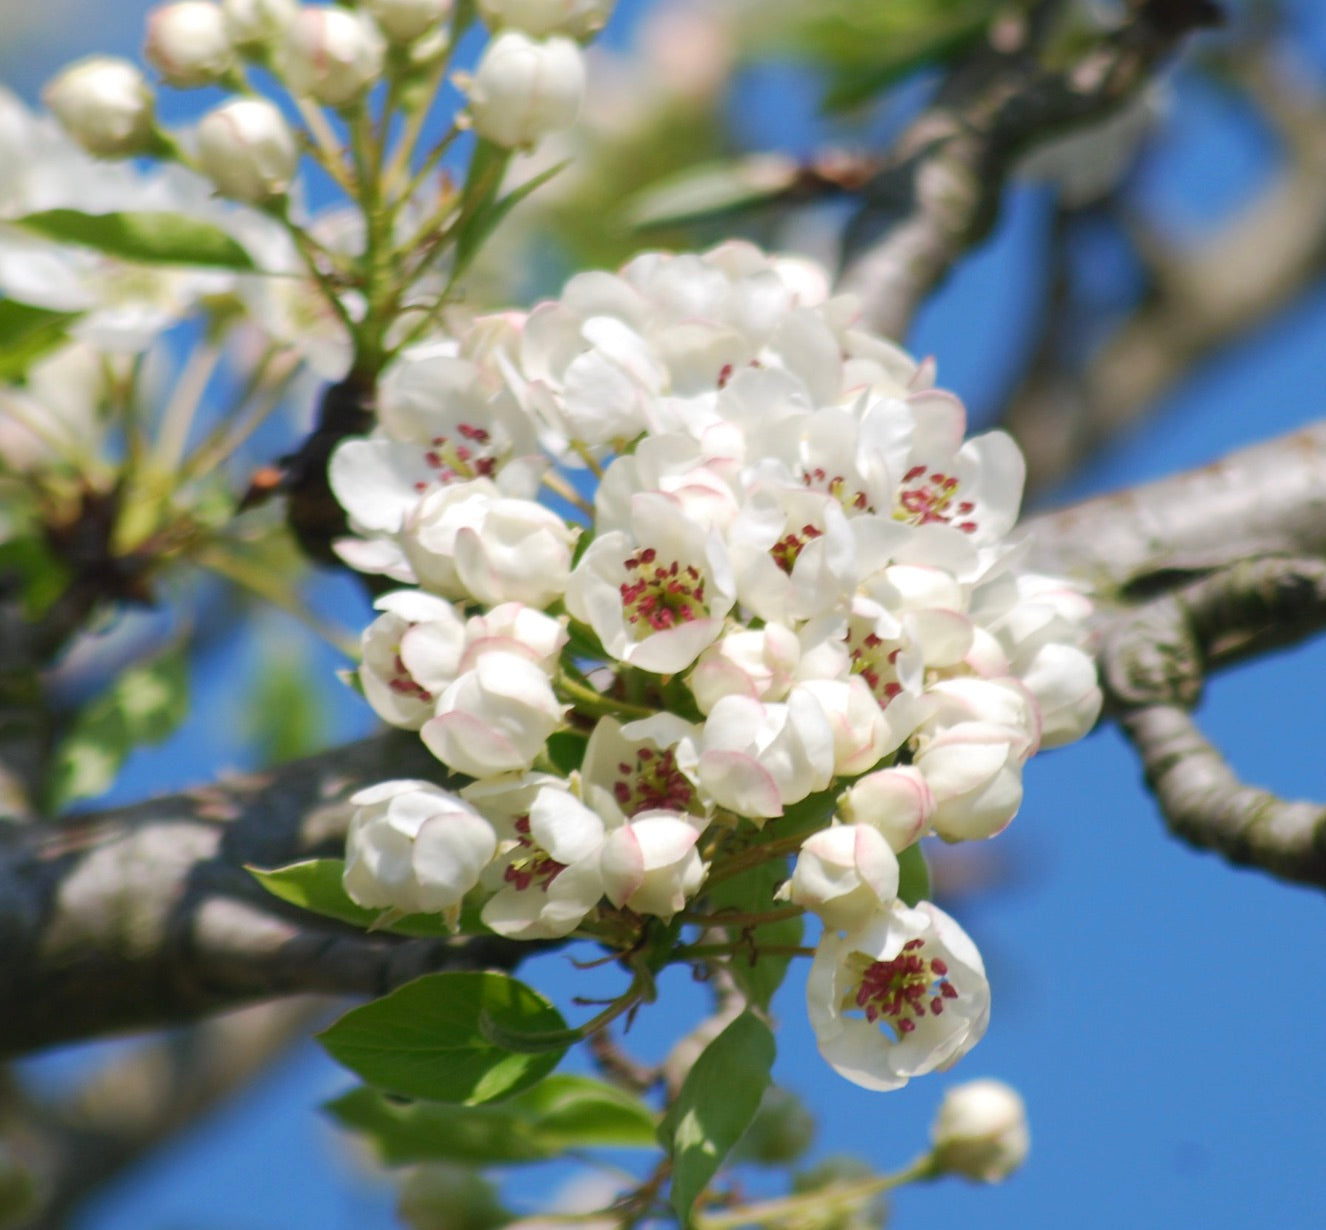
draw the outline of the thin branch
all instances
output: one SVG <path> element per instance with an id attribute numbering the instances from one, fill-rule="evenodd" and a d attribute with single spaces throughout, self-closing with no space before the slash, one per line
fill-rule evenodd
<path id="1" fill-rule="evenodd" d="M 1104 680 L 1122 726 L 1142 759 L 1147 778 L 1172 832 L 1194 845 L 1219 852 L 1234 863 L 1255 866 L 1286 880 L 1326 887 L 1326 804 L 1283 800 L 1268 791 L 1241 783 L 1218 750 L 1200 733 L 1189 712 L 1198 699 L 1207 664 L 1286 644 L 1326 625 L 1326 561 L 1265 557 L 1233 565 L 1149 602 L 1111 632 L 1103 654 Z"/>
<path id="2" fill-rule="evenodd" d="M 1106 117 L 1130 99 L 1189 32 L 1219 21 L 1219 10 L 1201 0 L 1151 0 L 1135 4 L 1130 21 L 1103 37 L 1067 69 L 1047 69 L 1037 61 L 1036 33 L 1030 22 L 1021 40 L 982 49 L 960 66 L 937 100 L 899 140 L 888 166 L 863 189 L 863 204 L 848 230 L 842 288 L 859 295 L 869 327 L 887 336 L 902 337 L 914 312 L 962 254 L 986 235 L 996 219 L 1005 181 L 1016 162 L 1037 141 Z"/>

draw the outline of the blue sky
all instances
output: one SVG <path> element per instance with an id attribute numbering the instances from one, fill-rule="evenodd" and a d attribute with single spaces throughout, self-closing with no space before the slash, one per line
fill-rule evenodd
<path id="1" fill-rule="evenodd" d="M 951 1073 L 919 1080 L 891 1095 L 869 1094 L 833 1076 L 816 1055 L 801 1000 L 802 974 L 794 969 L 779 999 L 779 1079 L 806 1095 L 819 1120 L 821 1152 L 855 1152 L 886 1168 L 914 1155 L 945 1086 L 975 1076 L 997 1076 L 1022 1090 L 1032 1115 L 1033 1153 L 1028 1167 L 1003 1187 L 985 1190 L 950 1181 L 897 1196 L 894 1226 L 979 1224 L 986 1230 L 1073 1223 L 1076 1230 L 1128 1226 L 1319 1228 L 1326 1194 L 1318 1137 L 1326 1101 L 1326 962 L 1320 893 L 1282 885 L 1182 847 L 1165 834 L 1133 756 L 1108 727 L 1073 747 L 1037 757 L 1029 767 L 1023 814 L 987 852 L 1008 870 L 999 886 L 954 908 L 985 954 L 995 997 L 990 1035 Z M 296 1052 L 286 1066 L 105 1195 L 79 1224 L 81 1230 L 321 1230 L 389 1224 L 390 1194 L 345 1180 L 355 1170 L 314 1108 L 350 1081 L 311 1045 Z M 1116 442 L 1055 498 L 1069 500 L 1198 464 L 1243 444 L 1291 429 L 1318 416 L 1326 329 L 1326 290 L 1310 295 L 1168 396 L 1160 414 Z M 964 266 L 925 310 L 909 343 L 939 360 L 941 382 L 965 396 L 978 420 L 997 404 L 1026 344 L 1017 322 L 1042 285 L 1039 232 L 1048 206 L 1045 190 L 1027 187 L 1013 194 L 995 239 Z M 1304 647 L 1221 675 L 1211 686 L 1200 715 L 1205 729 L 1246 778 L 1296 797 L 1326 796 L 1314 734 L 1321 728 L 1326 646 Z M 1222 96 L 1175 80 L 1171 133 L 1142 176 L 1146 200 L 1179 237 L 1201 229 L 1249 193 L 1273 157 L 1265 135 Z M 693 992 L 678 978 L 639 1029 L 643 1050 L 656 1049 Z M 553 995 L 567 982 L 564 957 L 529 966 L 527 979 Z M 125 795 L 164 785 L 162 757 L 135 764 Z M 30 59 L 13 82 L 29 96 L 60 56 Z M 138 43 L 137 4 L 118 5 L 120 51 Z M 1320 51 L 1323 15 L 1304 0 L 1302 45 Z M 202 684 L 205 704 L 230 705 L 220 664 Z M 204 756 L 178 758 L 179 772 L 203 773 Z M 799 97 L 754 83 L 757 98 Z M 71 33 L 66 55 L 92 51 Z M 347 710 L 346 731 L 367 720 Z M 781 126 L 767 112 L 759 130 Z"/>

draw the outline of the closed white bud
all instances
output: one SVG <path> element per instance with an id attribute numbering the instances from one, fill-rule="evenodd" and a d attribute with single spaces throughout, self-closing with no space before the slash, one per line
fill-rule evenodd
<path id="1" fill-rule="evenodd" d="M 67 66 L 48 83 L 43 92 L 43 100 L 68 134 L 87 152 L 102 158 L 130 157 L 148 149 L 155 129 L 153 94 L 142 73 L 130 62 L 115 57 L 91 56 Z"/>
<path id="2" fill-rule="evenodd" d="M 246 54 L 261 54 L 281 40 L 285 31 L 294 20 L 299 10 L 295 0 L 221 0 L 221 8 L 227 34 L 234 48 Z"/>
<path id="3" fill-rule="evenodd" d="M 1017 1091 L 1004 1083 L 993 1079 L 979 1079 L 950 1088 L 945 1095 L 932 1128 L 932 1164 L 937 1171 L 958 1174 L 973 1180 L 990 1183 L 1002 1181 L 1023 1164 L 1029 1151 L 1030 1139 L 1024 1103 Z"/>
<path id="4" fill-rule="evenodd" d="M 492 30 L 514 29 L 539 38 L 557 34 L 583 40 L 596 34 L 607 22 L 616 0 L 479 0 L 478 7 L 485 24 Z"/>
<path id="5" fill-rule="evenodd" d="M 454 6 L 454 0 L 362 0 L 364 8 L 371 14 L 386 37 L 395 43 L 409 43 L 434 29 L 449 16 Z"/>
<path id="6" fill-rule="evenodd" d="M 583 57 L 578 45 L 564 36 L 538 41 L 518 31 L 505 31 L 489 42 L 475 72 L 470 89 L 470 107 L 476 132 L 503 147 L 531 148 L 546 134 L 568 128 L 574 123 L 586 87 Z"/>
<path id="7" fill-rule="evenodd" d="M 234 54 L 221 8 L 210 0 L 181 0 L 150 10 L 147 16 L 147 34 L 144 55 L 159 71 L 163 80 L 173 86 L 184 88 L 203 86 L 216 82 L 232 65 Z"/>
<path id="8" fill-rule="evenodd" d="M 276 106 L 265 99 L 237 98 L 219 106 L 205 116 L 198 125 L 198 156 L 203 170 L 222 195 L 251 204 L 262 204 L 286 194 L 298 166 L 298 148 L 294 134 Z"/>
<path id="9" fill-rule="evenodd" d="M 301 8 L 287 31 L 279 66 L 286 83 L 294 94 L 311 97 L 327 106 L 342 107 L 354 102 L 382 73 L 385 55 L 385 43 L 380 32 L 369 18 L 357 12 L 339 7 L 310 5 Z"/>

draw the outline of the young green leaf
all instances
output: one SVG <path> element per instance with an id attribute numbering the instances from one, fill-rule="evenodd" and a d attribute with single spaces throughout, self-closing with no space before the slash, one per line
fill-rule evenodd
<path id="1" fill-rule="evenodd" d="M 750 208 L 777 198 L 796 183 L 799 168 L 796 160 L 781 154 L 755 154 L 743 158 L 703 164 L 689 168 L 650 185 L 634 197 L 627 207 L 627 218 L 636 229 L 683 225 Z"/>
<path id="2" fill-rule="evenodd" d="M 482 1164 L 512 1164 L 549 1159 L 570 1150 L 594 1147 L 651 1148 L 656 1144 L 656 1116 L 635 1097 L 588 1077 L 554 1073 L 521 1094 L 491 1106 L 465 1107 L 422 1101 L 402 1103 L 368 1087 L 357 1088 L 326 1107 L 343 1126 L 366 1134 L 383 1162 L 392 1165 L 441 1160 Z"/>
<path id="3" fill-rule="evenodd" d="M 475 1105 L 508 1097 L 537 1082 L 555 1067 L 563 1052 L 513 1053 L 490 1042 L 480 1027 L 484 1017 L 514 1031 L 551 1033 L 567 1027 L 559 1012 L 544 998 L 520 981 L 499 972 L 463 972 L 426 974 L 378 1000 L 351 1011 L 317 1036 L 332 1056 L 371 1084 L 404 1096 Z"/>
<path id="4" fill-rule="evenodd" d="M 22 381 L 30 367 L 42 357 L 66 341 L 68 327 L 81 313 L 56 311 L 19 302 L 13 299 L 0 299 L 0 382 L 17 383 Z"/>
<path id="5" fill-rule="evenodd" d="M 671 1204 L 682 1225 L 689 1225 L 691 1210 L 755 1116 L 768 1083 L 776 1046 L 768 1026 L 748 1010 L 731 1022 L 698 1057 L 660 1127 L 659 1138 L 673 1160 Z"/>
<path id="6" fill-rule="evenodd" d="M 930 877 L 927 862 L 919 843 L 915 843 L 902 851 L 898 858 L 900 874 L 898 896 L 906 904 L 914 907 L 920 900 L 928 900 L 930 896 Z"/>
<path id="7" fill-rule="evenodd" d="M 142 263 L 217 267 L 239 271 L 253 271 L 256 267 L 245 247 L 216 225 L 187 215 L 170 212 L 120 212 L 89 214 L 71 209 L 53 209 L 29 214 L 13 220 L 16 225 L 55 241 L 93 248 L 110 256 Z"/>
<path id="8" fill-rule="evenodd" d="M 321 915 L 367 929 L 376 927 L 384 912 L 359 906 L 348 897 L 342 885 L 344 860 L 331 858 L 306 861 L 271 870 L 248 867 L 250 872 L 266 890 L 282 900 Z M 422 936 L 445 936 L 451 933 L 441 916 L 414 914 L 393 920 L 379 929 L 405 935 Z"/>

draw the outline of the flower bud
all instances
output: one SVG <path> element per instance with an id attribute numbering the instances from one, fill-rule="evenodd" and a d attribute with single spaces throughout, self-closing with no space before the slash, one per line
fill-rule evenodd
<path id="1" fill-rule="evenodd" d="M 360 13 L 334 6 L 306 6 L 300 10 L 287 32 L 279 67 L 292 93 L 311 97 L 328 106 L 343 107 L 355 101 L 382 72 L 385 54 L 384 40 L 372 22 Z"/>
<path id="2" fill-rule="evenodd" d="M 220 0 L 225 27 L 232 46 L 243 54 L 261 54 L 283 37 L 285 31 L 295 19 L 298 10 L 295 0 Z"/>
<path id="3" fill-rule="evenodd" d="M 149 11 L 147 18 L 147 36 L 144 52 L 147 59 L 159 70 L 164 81 L 173 86 L 184 88 L 203 86 L 217 81 L 232 64 L 233 50 L 220 6 L 210 0 L 180 0 Z"/>
<path id="4" fill-rule="evenodd" d="M 945 1095 L 932 1128 L 933 1153 L 932 1163 L 937 1171 L 955 1173 L 976 1181 L 991 1183 L 1002 1181 L 1022 1165 L 1028 1153 L 1030 1142 L 1024 1103 L 1017 1091 L 1002 1082 L 991 1079 L 979 1079 L 950 1088 Z"/>
<path id="5" fill-rule="evenodd" d="M 412 780 L 388 781 L 355 793 L 350 800 L 356 809 L 349 824 L 343 885 L 348 896 L 360 906 L 404 913 L 439 913 L 454 927 L 464 895 L 477 885 L 481 874 L 496 852 L 497 840 L 491 825 L 463 800 L 427 782 Z"/>
<path id="6" fill-rule="evenodd" d="M 454 6 L 454 0 L 363 0 L 363 7 L 369 12 L 388 39 L 396 43 L 409 43 L 433 29 L 448 18 Z"/>
<path id="7" fill-rule="evenodd" d="M 128 157 L 145 151 L 155 130 L 153 95 L 142 73 L 131 62 L 113 57 L 92 56 L 70 64 L 46 85 L 42 99 L 69 135 L 87 152 L 102 158 Z"/>
<path id="8" fill-rule="evenodd" d="M 537 39 L 559 34 L 582 40 L 595 35 L 605 24 L 614 6 L 615 0 L 479 0 L 478 7 L 482 18 L 490 30 L 516 29 Z"/>
<path id="9" fill-rule="evenodd" d="M 538 42 L 517 31 L 504 31 L 489 43 L 478 65 L 470 89 L 470 106 L 475 129 L 479 135 L 505 147 L 531 147 L 548 133 L 569 128 L 575 120 L 585 88 L 585 73 L 582 54 L 575 42 L 561 36 Z"/>
<path id="10" fill-rule="evenodd" d="M 286 193 L 298 167 L 298 149 L 294 134 L 276 106 L 264 99 L 237 97 L 206 114 L 197 127 L 198 155 L 203 169 L 222 195 L 252 204 L 263 204 Z"/>

